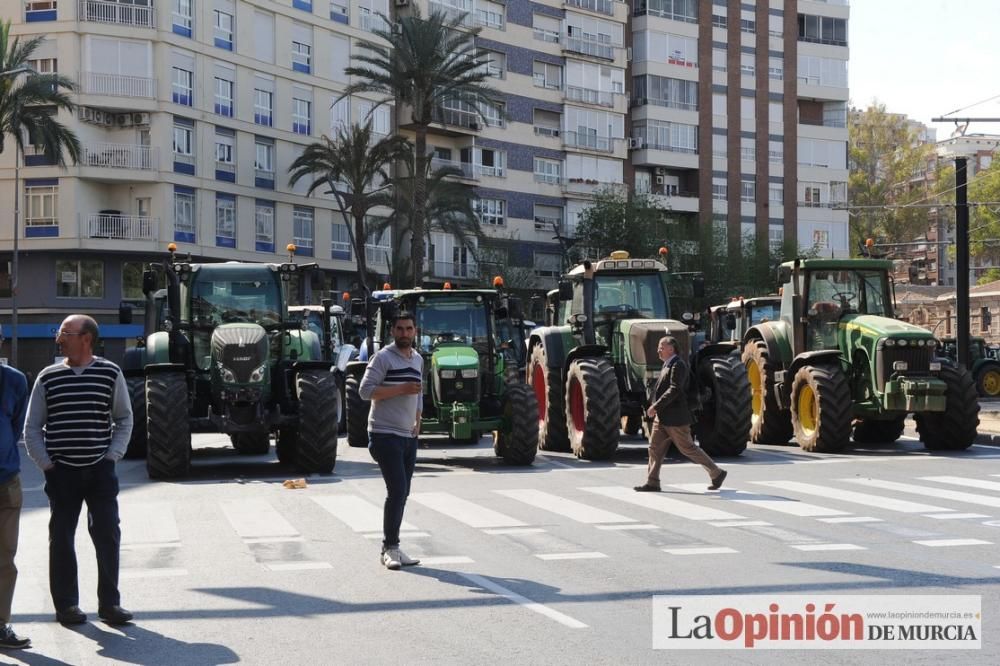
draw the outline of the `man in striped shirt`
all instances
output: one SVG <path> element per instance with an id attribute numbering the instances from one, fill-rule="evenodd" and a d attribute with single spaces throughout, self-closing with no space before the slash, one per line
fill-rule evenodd
<path id="1" fill-rule="evenodd" d="M 45 474 L 45 490 L 50 502 L 49 543 L 49 568 L 50 590 L 56 610 L 56 620 L 64 625 L 83 624 L 87 618 L 79 606 L 77 567 L 74 540 L 82 503 L 86 501 L 89 532 L 96 551 L 98 567 L 98 615 L 109 624 L 120 625 L 130 622 L 133 614 L 121 607 L 118 587 L 120 536 L 117 496 L 119 488 L 115 465 L 125 454 L 133 425 L 132 413 L 126 382 L 118 365 L 92 354 L 99 332 L 97 322 L 88 315 L 73 314 L 63 321 L 56 338 L 65 357 L 64 361 L 47 367 L 38 374 L 30 397 L 24 435 L 28 455 Z"/>

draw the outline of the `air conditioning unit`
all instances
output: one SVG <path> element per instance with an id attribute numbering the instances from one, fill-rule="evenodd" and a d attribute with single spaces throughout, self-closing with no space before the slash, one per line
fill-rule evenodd
<path id="1" fill-rule="evenodd" d="M 475 121 L 470 121 L 469 126 L 470 130 L 477 130 L 477 132 L 480 128 L 479 123 Z"/>
<path id="2" fill-rule="evenodd" d="M 655 178 L 655 181 L 657 185 L 664 185 L 665 181 L 665 177 L 661 175 L 657 175 Z"/>
<path id="3" fill-rule="evenodd" d="M 78 113 L 80 120 L 87 122 L 96 122 L 95 120 L 94 109 L 89 107 L 79 106 L 78 109 Z"/>
<path id="4" fill-rule="evenodd" d="M 656 167 L 655 170 L 656 175 L 661 176 L 665 175 L 667 170 L 663 167 Z"/>
<path id="5" fill-rule="evenodd" d="M 132 113 L 132 121 L 133 125 L 143 125 L 148 126 L 150 123 L 150 113 Z"/>
<path id="6" fill-rule="evenodd" d="M 120 113 L 114 115 L 114 125 L 121 128 L 124 127 L 130 127 L 132 124 L 132 113 Z"/>
<path id="7" fill-rule="evenodd" d="M 626 60 L 627 62 L 631 62 L 633 58 L 633 51 L 632 47 L 627 47 L 626 50 Z"/>
<path id="8" fill-rule="evenodd" d="M 643 147 L 643 137 L 630 137 L 628 140 L 628 145 L 630 149 L 638 149 Z"/>
<path id="9" fill-rule="evenodd" d="M 93 109 L 93 122 L 97 124 L 104 125 L 108 123 L 108 114 L 104 111 Z"/>

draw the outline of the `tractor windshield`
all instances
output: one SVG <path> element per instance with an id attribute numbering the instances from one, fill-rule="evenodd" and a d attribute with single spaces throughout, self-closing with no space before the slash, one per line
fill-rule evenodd
<path id="1" fill-rule="evenodd" d="M 596 274 L 594 282 L 594 315 L 621 315 L 633 318 L 665 319 L 669 317 L 667 294 L 664 281 L 660 273 L 634 274 Z"/>
<path id="2" fill-rule="evenodd" d="M 882 271 L 868 270 L 823 270 L 811 272 L 809 283 L 808 303 L 810 312 L 834 311 L 837 315 L 855 313 L 891 317 L 886 305 L 885 275 Z"/>
<path id="3" fill-rule="evenodd" d="M 190 297 L 185 318 L 193 324 L 211 326 L 233 322 L 247 322 L 263 324 L 275 324 L 280 322 L 281 299 L 278 281 L 271 271 L 256 267 L 249 270 L 215 270 L 206 267 L 197 272 L 189 289 Z"/>
<path id="4" fill-rule="evenodd" d="M 777 320 L 780 316 L 780 305 L 776 304 L 755 304 L 751 306 L 749 314 L 750 318 L 749 326 L 754 326 L 764 322 Z"/>
<path id="5" fill-rule="evenodd" d="M 446 342 L 461 342 L 472 345 L 488 345 L 489 330 L 486 305 L 481 299 L 477 301 L 474 295 L 468 296 L 450 296 L 446 298 L 428 298 L 423 302 L 418 302 L 415 307 L 416 321 L 421 349 L 428 351 L 437 345 Z"/>

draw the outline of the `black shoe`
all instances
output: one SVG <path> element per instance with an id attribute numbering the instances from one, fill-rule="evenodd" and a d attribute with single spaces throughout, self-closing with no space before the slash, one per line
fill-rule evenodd
<path id="1" fill-rule="evenodd" d="M 99 608 L 98 614 L 100 618 L 110 625 L 123 625 L 131 622 L 133 618 L 133 614 L 119 605 Z"/>
<path id="2" fill-rule="evenodd" d="M 716 490 L 720 489 L 724 482 L 729 472 L 722 470 L 716 478 L 712 480 L 712 483 L 708 487 L 709 490 Z"/>
<path id="3" fill-rule="evenodd" d="M 647 483 L 633 488 L 637 492 L 660 492 L 661 488 L 658 486 L 654 486 Z"/>
<path id="4" fill-rule="evenodd" d="M 61 624 L 66 626 L 84 624 L 87 620 L 87 615 L 77 606 L 76 605 L 56 610 L 56 620 Z"/>
<path id="5" fill-rule="evenodd" d="M 10 625 L 4 625 L 0 626 L 0 649 L 23 649 L 31 647 L 31 640 L 25 637 L 18 636 Z"/>

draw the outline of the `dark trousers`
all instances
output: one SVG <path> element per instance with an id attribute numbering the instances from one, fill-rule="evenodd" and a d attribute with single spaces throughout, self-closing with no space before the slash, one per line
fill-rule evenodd
<path id="1" fill-rule="evenodd" d="M 22 505 L 22 488 L 19 476 L 15 476 L 0 485 L 0 625 L 5 625 L 10 622 L 12 603 L 18 571 L 15 565 L 15 557 L 17 549 L 19 533 L 19 521 Z"/>
<path id="2" fill-rule="evenodd" d="M 378 464 L 386 486 L 387 492 L 383 514 L 383 549 L 399 547 L 399 534 L 417 455 L 417 438 L 379 433 L 369 433 L 369 449 L 373 458 Z"/>
<path id="3" fill-rule="evenodd" d="M 49 567 L 50 589 L 56 610 L 79 604 L 78 573 L 74 540 L 83 501 L 87 504 L 88 530 L 95 548 L 98 567 L 98 607 L 116 606 L 121 602 L 118 587 L 120 540 L 120 533 L 117 497 L 119 488 L 114 461 L 103 460 L 95 465 L 79 468 L 57 464 L 50 470 L 45 472 L 45 491 L 49 499 L 51 513 L 49 525 Z"/>

